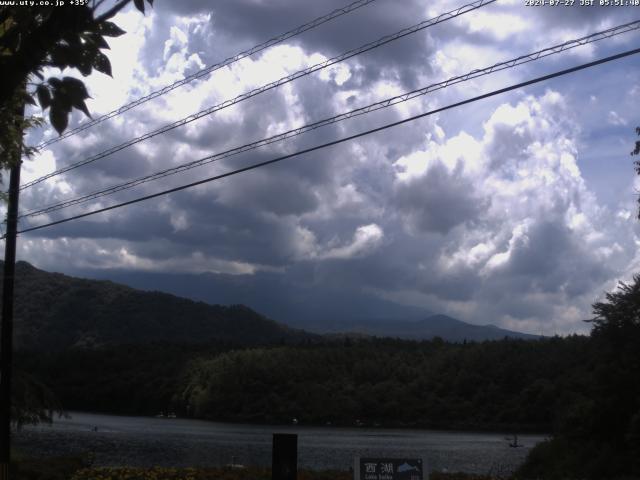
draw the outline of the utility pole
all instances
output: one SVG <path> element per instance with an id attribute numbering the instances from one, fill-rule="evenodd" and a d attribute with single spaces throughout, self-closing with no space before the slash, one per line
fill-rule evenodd
<path id="1" fill-rule="evenodd" d="M 8 480 L 11 448 L 11 386 L 12 376 L 14 287 L 17 227 L 17 220 L 19 196 L 21 161 L 21 148 L 18 147 L 16 152 L 4 152 L 9 155 L 15 154 L 10 172 L 7 212 L 7 227 L 5 239 L 5 248 L 2 299 L 2 315 L 0 331 L 0 480 Z M 16 121 L 22 121 L 24 113 L 24 106 L 22 106 Z M 19 138 L 20 146 L 23 138 Z"/>

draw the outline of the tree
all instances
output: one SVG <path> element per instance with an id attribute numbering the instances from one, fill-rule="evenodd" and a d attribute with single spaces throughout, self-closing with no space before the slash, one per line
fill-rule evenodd
<path id="1" fill-rule="evenodd" d="M 577 392 L 563 407 L 554 437 L 551 441 L 541 444 L 533 450 L 525 465 L 520 471 L 520 476 L 526 478 L 543 476 L 549 478 L 638 478 L 640 472 L 640 275 L 635 275 L 631 283 L 620 282 L 617 290 L 606 294 L 605 301 L 593 303 L 593 328 L 590 339 L 589 383 L 585 392 Z"/>
<path id="2" fill-rule="evenodd" d="M 89 75 L 95 70 L 111 76 L 111 63 L 103 51 L 109 48 L 106 37 L 116 37 L 126 33 L 110 20 L 132 0 L 120 0 L 100 13 L 104 0 L 95 1 L 81 5 L 70 4 L 59 6 L 0 6 L 0 115 L 0 169 L 9 168 L 18 164 L 22 155 L 30 156 L 35 150 L 23 143 L 23 133 L 32 126 L 41 124 L 44 120 L 35 116 L 23 117 L 24 104 L 40 105 L 43 112 L 47 110 L 50 123 L 60 134 L 67 128 L 69 116 L 74 108 L 90 116 L 85 100 L 90 96 L 82 80 L 69 76 L 54 76 L 44 77 L 45 69 L 53 67 L 63 71 L 69 68 L 76 68 L 84 77 Z M 144 13 L 145 9 L 144 0 L 133 0 L 136 8 Z M 146 0 L 151 6 L 154 0 Z"/>
<path id="3" fill-rule="evenodd" d="M 132 0 L 118 0 L 109 8 L 99 13 L 106 0 L 94 0 L 53 6 L 0 6 L 0 114 L 0 168 L 9 168 L 11 173 L 8 196 L 2 300 L 2 323 L 0 333 L 0 480 L 9 479 L 10 435 L 11 416 L 20 410 L 12 407 L 12 370 L 13 292 L 15 265 L 16 239 L 21 156 L 34 152 L 24 142 L 24 130 L 41 121 L 37 118 L 24 116 L 25 103 L 36 105 L 35 97 L 43 111 L 48 109 L 50 123 L 61 134 L 67 127 L 70 113 L 75 108 L 90 116 L 85 102 L 89 94 L 82 80 L 69 76 L 44 78 L 45 68 L 57 68 L 62 72 L 68 68 L 75 68 L 85 77 L 94 70 L 111 75 L 111 65 L 103 50 L 110 48 L 105 37 L 115 37 L 126 33 L 110 20 Z M 38 420 L 47 415 L 47 410 L 38 407 L 25 419 Z M 22 399 L 32 398 L 33 387 L 32 383 L 18 383 L 24 387 Z M 138 11 L 145 12 L 144 0 L 133 0 Z M 151 6 L 154 0 L 146 0 Z"/>
<path id="4" fill-rule="evenodd" d="M 64 415 L 63 409 L 56 395 L 52 392 L 48 386 L 44 384 L 36 377 L 23 371 L 16 370 L 13 381 L 11 413 L 12 422 L 19 430 L 23 425 L 45 423 L 51 423 L 53 418 L 54 414 Z"/>
<path id="5" fill-rule="evenodd" d="M 593 335 L 603 335 L 612 336 L 619 341 L 627 334 L 637 331 L 640 327 L 640 275 L 635 275 L 631 284 L 623 282 L 619 282 L 618 291 L 606 293 L 606 302 L 598 302 L 593 305 L 593 312 L 595 316 L 591 321 L 594 325 Z"/>
<path id="6" fill-rule="evenodd" d="M 38 122 L 36 117 L 20 118 L 21 105 L 25 102 L 36 106 L 36 98 L 43 111 L 47 110 L 50 123 L 60 134 L 66 129 L 71 111 L 77 109 L 90 116 L 85 101 L 90 96 L 82 80 L 69 76 L 44 78 L 44 69 L 50 67 L 58 68 L 61 72 L 68 68 L 76 68 L 84 77 L 89 75 L 95 70 L 111 76 L 110 61 L 103 51 L 109 48 L 105 37 L 116 37 L 126 33 L 110 20 L 132 0 L 120 0 L 100 14 L 104 0 L 96 0 L 79 5 L 48 6 L 44 7 L 0 6 L 0 110 L 0 167 L 5 168 L 17 162 L 16 153 L 22 149 L 22 154 L 30 154 L 34 150 L 23 144 L 23 131 Z M 145 7 L 144 0 L 133 0 L 137 9 L 144 13 Z M 146 0 L 151 6 L 154 0 Z"/>
<path id="7" fill-rule="evenodd" d="M 601 394 L 597 405 L 599 412 L 597 425 L 594 433 L 605 440 L 630 448 L 629 435 L 637 435 L 640 416 L 640 275 L 634 275 L 632 283 L 619 282 L 618 291 L 607 293 L 605 302 L 598 302 L 593 305 L 595 317 L 592 321 L 594 325 L 592 335 L 599 353 L 596 375 Z M 640 469 L 633 472 L 640 475 Z"/>
<path id="8" fill-rule="evenodd" d="M 639 154 L 640 154 L 640 140 L 636 140 L 634 149 L 631 153 L 631 155 L 635 156 Z M 634 161 L 635 170 L 638 175 L 640 175 L 640 160 L 635 160 L 637 161 Z M 640 198 L 639 196 L 638 201 L 639 208 L 638 211 L 638 219 L 640 219 Z M 636 133 L 639 137 L 640 135 L 640 127 L 636 127 Z"/>

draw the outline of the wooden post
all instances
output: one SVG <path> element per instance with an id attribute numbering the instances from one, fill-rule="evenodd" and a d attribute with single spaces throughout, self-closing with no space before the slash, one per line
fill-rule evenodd
<path id="1" fill-rule="evenodd" d="M 297 434 L 273 434 L 272 467 L 272 480 L 297 480 Z"/>
<path id="2" fill-rule="evenodd" d="M 9 191 L 7 210 L 7 217 L 3 279 L 2 302 L 2 315 L 0 331 L 0 480 L 8 480 L 11 448 L 11 388 L 12 374 L 14 285 L 17 230 L 17 222 L 19 195 L 21 160 L 21 151 L 17 150 L 10 172 Z M 18 120 L 21 120 L 24 112 L 23 107 Z"/>

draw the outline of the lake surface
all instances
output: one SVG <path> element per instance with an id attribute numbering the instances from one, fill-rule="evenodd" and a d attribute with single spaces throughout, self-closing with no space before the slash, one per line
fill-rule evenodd
<path id="1" fill-rule="evenodd" d="M 118 416 L 72 412 L 69 419 L 56 419 L 53 425 L 26 427 L 13 438 L 16 446 L 27 453 L 38 456 L 93 453 L 96 466 L 218 466 L 231 463 L 234 456 L 236 463 L 259 466 L 271 466 L 272 433 L 296 433 L 298 437 L 298 468 L 347 470 L 352 466 L 355 456 L 418 457 L 425 459 L 428 471 L 454 471 L 482 474 L 507 475 L 523 462 L 529 450 L 537 443 L 545 439 L 543 435 L 518 435 L 518 442 L 524 446 L 520 448 L 509 448 L 510 438 L 494 433 L 474 433 L 415 430 L 286 426 L 261 426 L 210 422 L 197 420 Z"/>

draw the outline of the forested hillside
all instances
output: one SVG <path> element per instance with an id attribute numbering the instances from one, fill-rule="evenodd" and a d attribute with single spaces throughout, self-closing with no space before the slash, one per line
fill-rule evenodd
<path id="1" fill-rule="evenodd" d="M 73 347 L 92 347 L 122 344 L 145 344 L 162 341 L 199 343 L 223 341 L 245 344 L 258 344 L 301 341 L 315 336 L 275 322 L 242 305 L 227 306 L 209 305 L 158 292 L 144 292 L 106 281 L 87 280 L 42 271 L 25 262 L 18 262 L 16 266 L 15 321 L 15 345 L 18 350 L 55 350 Z"/>

